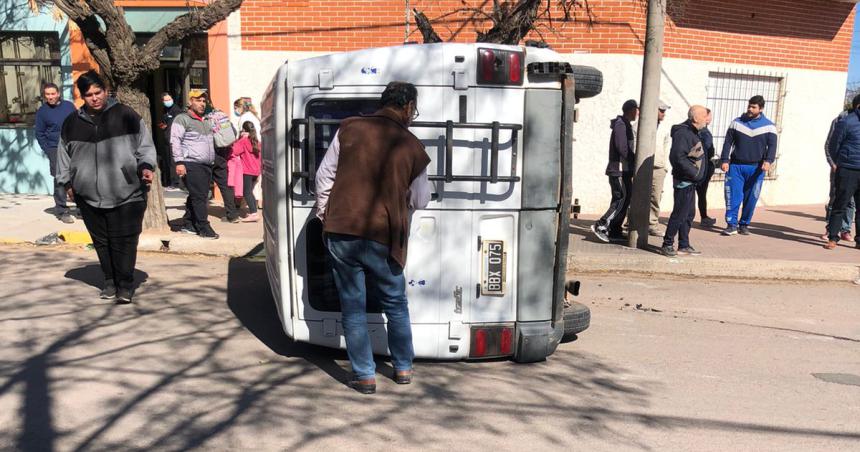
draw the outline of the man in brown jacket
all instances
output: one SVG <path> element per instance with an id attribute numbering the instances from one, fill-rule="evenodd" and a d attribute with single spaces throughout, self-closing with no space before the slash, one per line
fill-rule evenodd
<path id="1" fill-rule="evenodd" d="M 390 82 L 380 97 L 382 108 L 373 115 L 348 118 L 342 122 L 316 174 L 317 216 L 323 221 L 327 246 L 333 259 L 333 271 L 341 302 L 342 321 L 348 354 L 354 375 L 350 385 L 361 393 L 375 393 L 375 367 L 366 316 L 367 292 L 377 293 L 388 321 L 388 345 L 395 370 L 395 383 L 406 384 L 411 382 L 414 353 L 403 271 L 406 261 L 410 218 L 413 210 L 425 207 L 430 200 L 431 188 L 426 171 L 430 161 L 420 140 L 408 130 L 408 125 L 418 116 L 416 88 L 412 84 L 401 82 Z"/>

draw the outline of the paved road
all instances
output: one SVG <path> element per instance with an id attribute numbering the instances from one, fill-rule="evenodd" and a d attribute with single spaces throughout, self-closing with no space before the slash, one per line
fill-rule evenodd
<path id="1" fill-rule="evenodd" d="M 0 256 L 0 396 L 0 448 L 28 450 L 232 450 L 450 449 L 608 450 L 859 450 L 860 438 L 860 287 L 848 284 L 804 285 L 597 277 L 586 278 L 582 299 L 593 309 L 593 326 L 576 341 L 563 345 L 546 363 L 519 365 L 506 361 L 475 363 L 419 363 L 416 384 L 403 387 L 381 378 L 378 395 L 365 397 L 344 387 L 348 365 L 343 354 L 285 340 L 268 292 L 261 262 L 234 259 L 144 255 L 139 278 L 145 280 L 134 306 L 115 306 L 96 299 L 98 274 L 92 252 L 1 247 Z"/>

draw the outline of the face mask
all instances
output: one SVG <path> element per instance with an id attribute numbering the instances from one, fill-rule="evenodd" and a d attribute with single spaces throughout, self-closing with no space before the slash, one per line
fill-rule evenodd
<path id="1" fill-rule="evenodd" d="M 164 101 L 163 104 L 166 108 L 171 108 L 174 104 L 175 103 L 171 100 L 172 101 Z"/>
<path id="2" fill-rule="evenodd" d="M 235 110 L 234 108 L 234 115 L 238 117 L 242 116 L 241 115 L 241 112 L 239 110 Z"/>

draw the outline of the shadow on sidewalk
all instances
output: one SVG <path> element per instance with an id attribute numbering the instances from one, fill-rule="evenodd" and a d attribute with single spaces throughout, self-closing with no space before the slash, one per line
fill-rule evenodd
<path id="1" fill-rule="evenodd" d="M 766 211 L 794 216 L 802 218 L 809 219 L 822 222 L 826 222 L 826 218 L 824 216 L 812 214 L 805 212 L 799 211 L 781 210 L 770 208 Z"/>
<path id="2" fill-rule="evenodd" d="M 820 247 L 824 244 L 819 235 L 814 233 L 780 225 L 776 225 L 765 223 L 753 222 L 750 226 L 750 231 L 752 234 L 809 245 Z"/>
<path id="3" fill-rule="evenodd" d="M 608 243 L 598 239 L 590 228 L 594 221 L 590 220 L 572 219 L 569 226 L 569 234 L 581 237 L 578 241 L 587 242 L 593 244 L 602 245 L 633 250 L 632 248 L 628 247 L 626 238 L 622 241 L 617 241 L 613 240 Z M 662 255 L 660 247 L 649 243 L 647 248 L 640 250 L 655 254 Z"/>

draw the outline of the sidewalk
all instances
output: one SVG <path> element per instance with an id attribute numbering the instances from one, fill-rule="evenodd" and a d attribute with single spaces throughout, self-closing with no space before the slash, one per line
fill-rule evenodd
<path id="1" fill-rule="evenodd" d="M 723 212 L 712 208 L 710 214 L 718 219 L 718 228 L 700 229 L 697 220 L 691 233 L 692 245 L 703 252 L 701 256 L 668 258 L 658 253 L 662 238 L 649 237 L 650 250 L 631 249 L 621 244 L 599 242 L 588 229 L 597 216 L 589 215 L 572 220 L 568 268 L 571 273 L 626 272 L 719 278 L 735 278 L 773 280 L 857 281 L 860 276 L 860 250 L 854 249 L 854 243 L 843 243 L 834 251 L 823 250 L 820 236 L 824 231 L 823 206 L 803 206 L 758 207 L 750 230 L 753 235 L 724 237 L 719 234 L 724 225 Z M 240 256 L 259 251 L 263 235 L 263 222 L 233 224 L 219 222 L 224 209 L 216 204 L 210 205 L 210 220 L 221 237 L 217 240 L 206 240 L 193 235 L 171 232 L 156 233 L 146 232 L 141 237 L 139 249 L 149 251 L 162 251 L 163 242 L 167 241 L 169 252 L 229 256 Z M 81 219 L 70 225 L 59 222 L 49 212 L 54 203 L 50 196 L 0 194 L 0 243 L 32 243 L 52 233 L 86 230 Z M 180 218 L 184 212 L 185 192 L 166 192 L 167 213 L 171 220 Z M 664 225 L 668 218 L 664 217 L 660 220 Z"/>
<path id="2" fill-rule="evenodd" d="M 844 281 L 856 281 L 860 276 L 860 250 L 854 248 L 855 242 L 841 242 L 837 250 L 825 250 L 820 236 L 824 233 L 824 209 L 822 205 L 758 207 L 750 227 L 751 235 L 723 237 L 719 234 L 725 226 L 723 210 L 710 209 L 709 214 L 718 220 L 716 228 L 702 229 L 698 222 L 698 214 L 690 235 L 692 246 L 704 253 L 700 256 L 668 258 L 658 253 L 663 238 L 649 237 L 650 250 L 630 249 L 623 243 L 607 244 L 598 240 L 590 230 L 590 226 L 600 216 L 588 215 L 572 220 L 568 267 L 570 272 L 635 272 L 639 273 L 722 278 L 742 277 L 746 279 L 764 279 Z M 660 220 L 664 228 L 669 217 L 666 213 Z"/>
<path id="3" fill-rule="evenodd" d="M 223 207 L 216 202 L 209 205 L 209 219 L 220 238 L 216 240 L 201 239 L 195 235 L 167 231 L 163 232 L 144 232 L 140 238 L 139 249 L 146 251 L 162 251 L 165 240 L 170 252 L 181 253 L 232 256 L 242 256 L 259 249 L 263 239 L 263 222 L 249 223 L 221 223 L 220 218 L 223 214 Z M 73 224 L 66 224 L 59 221 L 52 215 L 53 197 L 45 195 L 21 195 L 0 193 L 0 243 L 32 243 L 53 233 L 87 231 L 83 222 L 78 216 Z M 165 192 L 165 201 L 169 220 L 180 219 L 184 213 L 185 192 Z"/>

